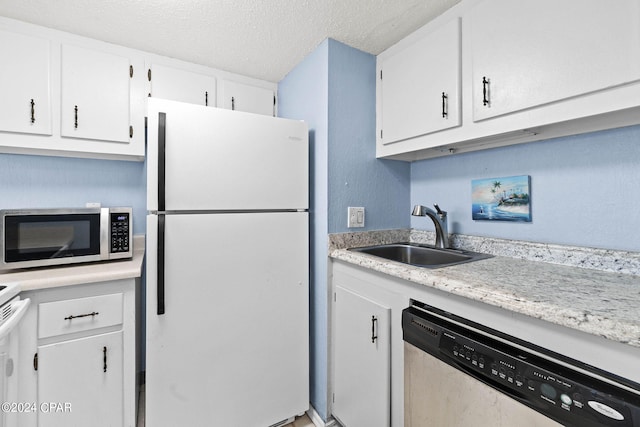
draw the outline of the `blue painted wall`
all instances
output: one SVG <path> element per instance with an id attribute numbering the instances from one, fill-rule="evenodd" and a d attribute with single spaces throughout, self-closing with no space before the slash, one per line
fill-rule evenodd
<path id="1" fill-rule="evenodd" d="M 104 206 L 133 206 L 134 234 L 144 234 L 146 229 L 146 171 L 144 163 L 121 161 L 6 154 L 0 154 L 0 208 L 38 208 L 61 207 L 84 207 L 87 202 L 99 202 Z"/>
<path id="2" fill-rule="evenodd" d="M 329 151 L 329 233 L 400 228 L 407 228 L 409 224 L 409 193 L 408 189 L 410 165 L 405 162 L 375 159 L 376 105 L 376 60 L 374 56 L 329 39 Z M 365 206 L 365 228 L 347 228 L 347 210 L 349 206 Z"/>
<path id="3" fill-rule="evenodd" d="M 326 259 L 328 224 L 328 194 L 327 190 L 328 174 L 328 42 L 324 41 L 278 84 L 279 113 L 281 117 L 303 120 L 309 125 L 310 162 L 310 274 L 310 399 L 312 404 L 320 416 L 327 418 L 327 327 L 327 263 Z"/>
<path id="4" fill-rule="evenodd" d="M 311 375 L 311 404 L 322 418 L 328 419 L 328 312 L 329 290 L 327 280 L 327 233 L 394 228 L 405 228 L 409 226 L 409 163 L 375 160 L 375 57 L 330 39 L 323 42 L 279 83 L 279 114 L 283 117 L 305 120 L 309 124 L 311 151 L 311 255 L 310 309 Z M 366 210 L 366 228 L 347 229 L 347 206 L 364 206 Z"/>
<path id="5" fill-rule="evenodd" d="M 427 205 L 438 202 L 442 209 L 449 211 L 450 231 L 463 234 L 601 248 L 640 251 L 640 240 L 635 237 L 640 227 L 640 126 L 622 128 L 440 158 L 411 163 L 411 203 Z M 531 175 L 532 223 L 520 223 L 476 221 L 471 220 L 471 179 L 494 178 L 513 175 Z M 432 223 L 425 218 L 411 218 L 412 228 L 433 229 Z"/>

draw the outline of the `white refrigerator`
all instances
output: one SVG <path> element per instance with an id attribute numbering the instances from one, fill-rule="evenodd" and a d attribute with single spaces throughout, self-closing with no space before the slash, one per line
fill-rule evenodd
<path id="1" fill-rule="evenodd" d="M 308 287 L 309 283 L 308 204 L 308 128 L 303 122 L 151 98 L 148 103 L 146 326 L 146 425 L 153 427 L 191 426 L 252 427 L 278 426 L 309 408 Z"/>

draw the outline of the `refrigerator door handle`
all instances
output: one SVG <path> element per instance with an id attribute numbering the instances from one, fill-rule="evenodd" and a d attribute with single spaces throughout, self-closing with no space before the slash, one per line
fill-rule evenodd
<path id="1" fill-rule="evenodd" d="M 166 208 L 165 198 L 166 166 L 166 113 L 160 111 L 159 115 L 158 128 L 158 212 L 164 212 Z"/>
<path id="2" fill-rule="evenodd" d="M 161 214 L 158 217 L 158 225 L 157 270 L 157 315 L 165 315 L 165 235 L 165 215 Z"/>

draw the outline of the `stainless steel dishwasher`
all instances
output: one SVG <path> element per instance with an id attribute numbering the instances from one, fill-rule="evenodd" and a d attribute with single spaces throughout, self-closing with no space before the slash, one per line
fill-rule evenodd
<path id="1" fill-rule="evenodd" d="M 417 301 L 412 301 L 411 306 L 403 310 L 402 319 L 405 359 L 405 427 L 459 427 L 468 425 L 499 427 L 505 426 L 534 427 L 559 426 L 586 427 L 607 426 L 640 427 L 640 384 L 625 379 L 550 351 L 444 311 Z"/>

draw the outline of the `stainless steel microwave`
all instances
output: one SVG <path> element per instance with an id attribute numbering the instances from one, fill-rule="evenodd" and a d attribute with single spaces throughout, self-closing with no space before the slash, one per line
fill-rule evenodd
<path id="1" fill-rule="evenodd" d="M 38 209 L 0 210 L 1 231 L 0 248 L 1 255 L 0 270 L 14 269 L 131 258 L 133 253 L 132 242 L 132 208 L 119 208 Z"/>

